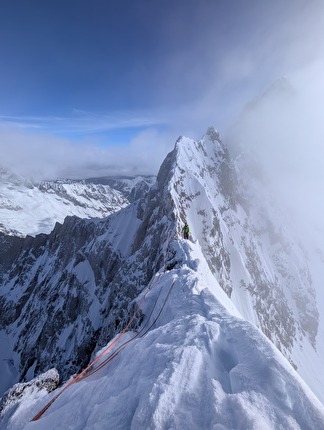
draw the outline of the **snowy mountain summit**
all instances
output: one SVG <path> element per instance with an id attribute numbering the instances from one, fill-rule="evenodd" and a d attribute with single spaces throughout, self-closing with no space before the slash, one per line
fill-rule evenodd
<path id="1" fill-rule="evenodd" d="M 305 258 L 305 252 L 284 227 L 274 209 L 248 200 L 249 194 L 242 183 L 238 164 L 234 163 L 215 129 L 210 128 L 199 142 L 182 136 L 161 166 L 156 182 L 144 196 L 108 218 L 88 220 L 69 217 L 50 234 L 26 239 L 2 236 L 1 243 L 11 252 L 0 255 L 1 305 L 1 375 L 2 393 L 17 382 L 29 381 L 24 395 L 14 398 L 14 388 L 5 395 L 0 413 L 0 428 L 12 430 L 25 429 L 214 429 L 219 430 L 240 429 L 307 430 L 324 429 L 323 382 L 320 365 L 323 360 L 318 332 L 321 327 L 311 270 Z M 62 386 L 51 392 L 34 389 L 32 379 L 55 366 L 61 376 Z M 182 231 L 185 220 L 190 226 L 190 239 L 183 239 Z M 26 386 L 18 385 L 19 393 Z"/>

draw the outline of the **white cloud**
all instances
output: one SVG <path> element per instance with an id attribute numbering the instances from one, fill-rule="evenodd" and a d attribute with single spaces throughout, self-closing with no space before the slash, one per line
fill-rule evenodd
<path id="1" fill-rule="evenodd" d="M 159 132 L 151 128 L 137 134 L 135 138 L 125 145 L 104 147 L 93 140 L 76 143 L 46 134 L 37 134 L 2 125 L 0 132 L 1 165 L 17 174 L 37 179 L 62 177 L 71 178 L 97 177 L 107 175 L 130 174 L 156 174 L 160 165 L 168 151 L 172 149 L 176 138 L 171 134 Z"/>
<path id="2" fill-rule="evenodd" d="M 72 115 L 63 117 L 53 116 L 14 116 L 0 115 L 0 124 L 13 127 L 20 129 L 31 130 L 36 129 L 58 134 L 75 134 L 79 133 L 84 135 L 92 133 L 103 132 L 111 130 L 130 128 L 137 128 L 155 126 L 163 123 L 163 117 L 150 115 L 144 112 L 121 111 L 108 114 L 101 114 L 74 109 Z"/>
<path id="3" fill-rule="evenodd" d="M 324 123 L 322 115 L 324 111 L 324 60 L 319 60 L 301 68 L 287 76 L 288 87 L 281 82 L 278 86 L 274 86 L 263 96 L 248 107 L 237 126 L 234 134 L 236 142 L 256 153 L 260 164 L 266 173 L 268 184 L 279 200 L 284 209 L 288 209 L 292 217 L 300 228 L 308 228 L 311 223 L 322 229 L 324 213 L 323 187 L 324 179 Z"/>

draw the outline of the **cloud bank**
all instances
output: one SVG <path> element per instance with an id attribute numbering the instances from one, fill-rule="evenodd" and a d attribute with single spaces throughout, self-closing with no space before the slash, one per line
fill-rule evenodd
<path id="1" fill-rule="evenodd" d="M 262 96 L 247 106 L 236 126 L 232 131 L 229 140 L 240 148 L 253 154 L 265 176 L 266 187 L 270 188 L 284 210 L 288 210 L 292 221 L 294 220 L 299 229 L 306 230 L 316 228 L 324 239 L 324 230 L 323 226 L 324 212 L 323 186 L 324 180 L 324 123 L 322 115 L 324 111 L 324 82 L 322 78 L 324 71 L 324 59 L 315 61 L 311 64 L 291 74 L 289 78 L 279 80 Z"/>
<path id="2" fill-rule="evenodd" d="M 0 136 L 1 166 L 21 176 L 38 179 L 75 178 L 80 179 L 84 178 L 116 175 L 156 174 L 163 159 L 173 146 L 175 139 L 171 134 L 158 132 L 154 129 L 149 128 L 141 132 L 126 145 L 103 147 L 95 141 L 73 142 L 44 134 L 35 134 L 6 127 L 0 127 Z"/>

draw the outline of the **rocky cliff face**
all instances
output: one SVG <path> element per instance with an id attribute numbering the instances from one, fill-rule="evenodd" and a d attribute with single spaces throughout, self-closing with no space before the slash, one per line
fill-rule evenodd
<path id="1" fill-rule="evenodd" d="M 83 368 L 95 351 L 105 344 L 119 331 L 123 329 L 134 306 L 133 300 L 149 282 L 161 265 L 162 238 L 166 236 L 170 217 L 171 203 L 160 205 L 161 201 L 166 201 L 164 188 L 155 187 L 146 197 L 104 220 L 87 220 L 69 216 L 61 226 L 58 222 L 50 235 L 43 234 L 25 239 L 2 235 L 0 240 L 7 253 L 1 255 L 1 293 L 0 300 L 1 312 L 0 323 L 1 335 L 12 349 L 5 352 L 5 362 L 11 361 L 10 369 L 7 365 L 1 372 L 10 372 L 17 381 L 27 380 L 55 365 L 64 379 Z"/>
<path id="2" fill-rule="evenodd" d="M 296 351 L 307 343 L 316 349 L 318 316 L 311 274 L 303 250 L 284 228 L 279 215 L 270 206 L 249 201 L 248 192 L 230 155 L 214 129 L 210 128 L 200 142 L 181 137 L 162 165 L 155 183 L 144 196 L 120 211 L 102 220 L 88 220 L 69 217 L 62 224 L 57 224 L 51 234 L 21 239 L 5 236 L 0 237 L 1 242 L 8 252 L 0 257 L 1 294 L 0 335 L 8 345 L 6 361 L 11 360 L 11 365 L 2 369 L 2 373 L 11 373 L 13 382 L 28 380 L 54 366 L 58 369 L 63 379 L 83 368 L 93 354 L 125 326 L 135 305 L 134 301 L 163 265 L 163 248 L 167 237 L 171 238 L 168 250 L 166 269 L 181 266 L 183 257 L 178 254 L 176 243 L 185 220 L 189 223 L 191 240 L 198 241 L 209 267 L 223 289 L 236 305 L 243 317 L 258 326 L 296 367 L 306 366 Z M 140 314 L 135 324 L 140 324 Z"/>
<path id="3" fill-rule="evenodd" d="M 8 416 L 13 409 L 22 401 L 26 400 L 35 393 L 43 390 L 49 393 L 56 389 L 59 384 L 59 375 L 56 369 L 51 369 L 28 382 L 24 383 L 17 383 L 10 389 L 6 393 L 0 400 L 0 418 L 4 417 L 5 412 Z M 6 422 L 1 423 L 3 429 L 6 425 Z"/>

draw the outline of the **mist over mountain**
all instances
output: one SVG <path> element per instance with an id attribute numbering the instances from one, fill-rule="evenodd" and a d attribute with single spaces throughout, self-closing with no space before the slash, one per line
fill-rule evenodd
<path id="1" fill-rule="evenodd" d="M 288 77 L 284 77 L 277 80 L 258 97 L 253 100 L 246 106 L 237 122 L 230 130 L 226 139 L 231 149 L 237 152 L 248 152 L 251 164 L 247 167 L 262 176 L 264 186 L 269 194 L 273 194 L 284 212 L 288 213 L 291 221 L 304 239 L 310 238 L 314 243 L 323 241 L 324 237 L 323 221 L 324 211 L 323 200 L 320 196 L 322 192 L 322 166 L 324 158 L 322 139 L 324 132 L 323 122 L 317 113 L 323 110 L 324 88 L 321 79 L 316 79 L 323 73 L 323 61 L 317 61 Z M 323 240 L 318 240 L 318 234 Z"/>
<path id="2" fill-rule="evenodd" d="M 215 129 L 211 126 L 199 141 L 181 136 L 162 164 L 155 183 L 130 199 L 131 203 L 105 218 L 87 219 L 68 217 L 50 233 L 24 238 L 1 235 L 0 274 L 1 282 L 0 299 L 1 311 L 0 324 L 2 393 L 12 385 L 38 378 L 27 386 L 19 384 L 2 397 L 0 427 L 9 429 L 104 428 L 110 425 L 115 429 L 131 428 L 298 429 L 324 429 L 324 382 L 321 370 L 324 356 L 323 319 L 324 305 L 316 294 L 321 285 L 323 253 L 299 236 L 274 198 L 269 194 L 248 153 L 231 154 Z M 48 394 L 57 384 L 57 373 L 39 376 L 53 367 L 57 369 L 62 383 L 74 381 L 61 395 L 58 389 Z M 60 395 L 38 421 L 29 422 L 50 399 Z M 182 239 L 182 228 L 186 221 L 190 227 L 190 240 Z M 97 360 L 82 377 L 70 378 L 84 369 L 93 359 Z M 39 389 L 51 376 L 55 382 L 52 388 Z"/>

